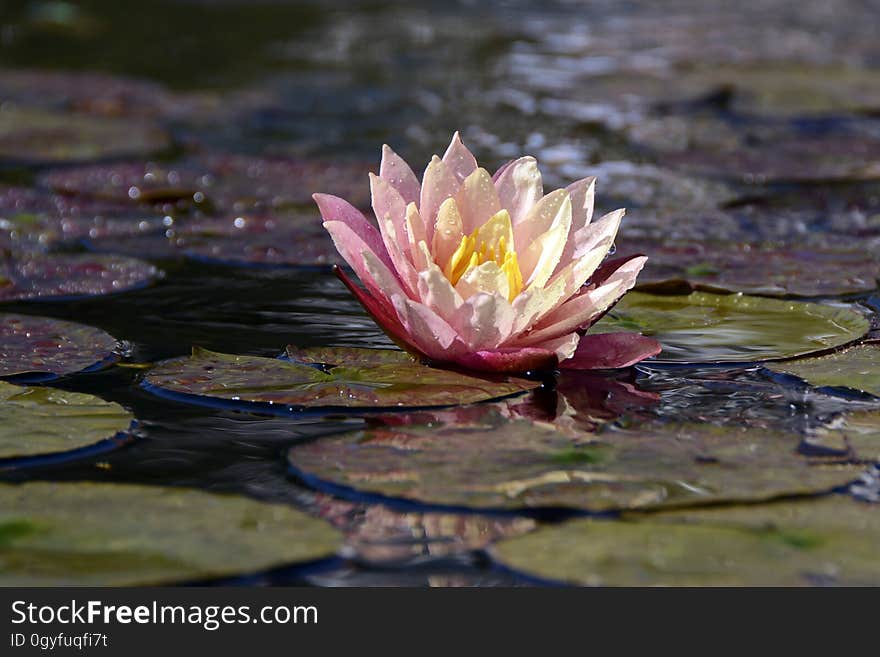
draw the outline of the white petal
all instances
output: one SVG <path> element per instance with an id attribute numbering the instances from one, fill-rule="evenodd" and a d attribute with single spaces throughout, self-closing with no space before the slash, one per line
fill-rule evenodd
<path id="1" fill-rule="evenodd" d="M 438 210 L 443 202 L 456 194 L 461 186 L 460 182 L 441 159 L 435 155 L 428 165 L 424 173 L 421 190 L 419 208 L 420 215 L 425 223 L 425 230 L 428 242 L 432 243 L 435 222 L 437 218 Z"/>
<path id="2" fill-rule="evenodd" d="M 454 198 L 448 198 L 443 203 L 437 213 L 436 225 L 433 234 L 433 244 L 432 248 L 434 261 L 442 266 L 446 264 L 459 245 L 463 236 L 462 220 Z"/>
<path id="3" fill-rule="evenodd" d="M 543 196 L 542 177 L 534 157 L 526 156 L 516 160 L 506 167 L 494 181 L 502 208 L 508 209 L 514 226 L 524 220 L 532 208 Z"/>
<path id="4" fill-rule="evenodd" d="M 455 197 L 459 212 L 462 218 L 462 230 L 464 234 L 470 234 L 479 226 L 483 224 L 491 217 L 501 210 L 501 207 L 497 192 L 489 174 L 485 169 L 479 168 L 472 172 L 463 182 Z"/>
<path id="5" fill-rule="evenodd" d="M 461 296 L 466 299 L 479 292 L 498 293 L 507 298 L 509 297 L 509 283 L 507 274 L 492 260 L 470 269 L 461 277 L 455 287 Z"/>

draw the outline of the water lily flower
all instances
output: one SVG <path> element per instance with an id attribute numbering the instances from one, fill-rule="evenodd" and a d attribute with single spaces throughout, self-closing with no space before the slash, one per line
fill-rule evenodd
<path id="1" fill-rule="evenodd" d="M 643 256 L 606 260 L 625 210 L 614 211 L 592 222 L 596 178 L 589 177 L 545 195 L 536 159 L 528 155 L 505 164 L 493 175 L 481 167 L 456 132 L 443 157 L 433 156 L 420 182 L 407 163 L 386 145 L 383 149 L 379 175 L 370 174 L 372 205 L 379 228 L 348 202 L 332 195 L 314 194 L 326 228 L 340 253 L 366 287 L 361 289 L 340 267 L 335 270 L 340 278 L 393 341 L 424 362 L 489 372 L 517 372 L 551 370 L 555 368 L 594 369 L 627 367 L 660 351 L 658 342 L 634 333 L 586 334 L 587 330 L 631 287 L 647 259 Z"/>

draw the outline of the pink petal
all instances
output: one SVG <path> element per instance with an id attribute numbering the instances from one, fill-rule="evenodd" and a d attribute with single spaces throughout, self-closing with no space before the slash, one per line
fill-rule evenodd
<path id="1" fill-rule="evenodd" d="M 577 244 L 584 239 L 584 228 L 591 223 L 594 207 L 596 177 L 588 177 L 575 182 L 566 188 L 570 195 L 572 207 L 572 221 L 568 239 L 556 270 L 557 272 L 573 260 Z"/>
<path id="2" fill-rule="evenodd" d="M 370 249 L 368 244 L 364 242 L 360 235 L 354 232 L 349 225 L 339 221 L 328 221 L 323 224 L 330 235 L 336 247 L 340 254 L 370 291 L 374 295 L 384 294 L 382 282 L 378 281 L 368 269 L 365 254 L 373 254 L 376 262 L 381 263 L 388 275 L 399 288 L 399 282 L 393 273 L 393 269 L 387 261 L 387 254 L 382 250 L 384 258 Z"/>
<path id="3" fill-rule="evenodd" d="M 592 325 L 612 307 L 635 284 L 636 278 L 647 260 L 645 256 L 634 256 L 614 261 L 617 266 L 602 271 L 598 277 L 594 272 L 594 283 L 587 289 L 566 301 L 557 308 L 543 317 L 535 326 L 532 332 L 514 342 L 515 345 L 532 345 L 542 341 L 555 338 Z"/>
<path id="4" fill-rule="evenodd" d="M 412 265 L 413 258 L 410 252 L 410 244 L 406 226 L 407 207 L 405 202 L 398 192 L 383 179 L 370 173 L 370 180 L 372 196 L 372 205 L 378 221 L 379 227 L 385 247 L 399 279 L 403 282 L 407 291 L 411 296 L 415 296 L 417 273 Z"/>
<path id="5" fill-rule="evenodd" d="M 542 178 L 535 159 L 530 156 L 525 156 L 508 164 L 498 177 L 493 179 L 501 203 L 501 207 L 509 211 L 513 225 L 516 225 L 526 217 L 531 209 L 543 196 Z"/>
<path id="6" fill-rule="evenodd" d="M 524 348 L 520 349 L 503 349 L 479 351 L 466 353 L 455 360 L 456 363 L 468 369 L 487 372 L 506 373 L 518 373 L 552 371 L 557 367 L 558 361 L 556 354 L 550 350 L 535 348 Z"/>
<path id="7" fill-rule="evenodd" d="M 455 196 L 456 204 L 462 219 L 462 229 L 464 234 L 469 234 L 482 225 L 502 209 L 497 192 L 489 174 L 485 169 L 480 168 L 475 170 L 464 180 Z"/>
<path id="8" fill-rule="evenodd" d="M 387 145 L 383 145 L 382 157 L 379 176 L 396 189 L 406 203 L 419 203 L 421 186 L 417 178 L 408 164 Z"/>
<path id="9" fill-rule="evenodd" d="M 462 142 L 458 131 L 456 131 L 442 159 L 446 165 L 459 182 L 463 181 L 478 167 L 476 159 L 471 152 Z"/>
<path id="10" fill-rule="evenodd" d="M 492 177 L 493 183 L 497 183 L 497 182 L 500 177 L 513 163 L 518 160 L 510 160 L 504 164 L 494 173 Z"/>
<path id="11" fill-rule="evenodd" d="M 390 269 L 392 265 L 380 234 L 374 225 L 370 223 L 362 213 L 342 198 L 333 195 L 316 193 L 313 197 L 325 222 L 337 221 L 346 224 L 354 234 L 358 235 L 368 248 L 374 252 Z"/>
<path id="12" fill-rule="evenodd" d="M 634 333 L 608 333 L 606 334 L 589 334 L 581 337 L 577 350 L 573 357 L 560 363 L 560 368 L 581 370 L 625 368 L 645 359 L 658 354 L 662 349 L 660 343 L 651 338 Z"/>
<path id="13" fill-rule="evenodd" d="M 424 172 L 420 198 L 419 212 L 425 224 L 425 231 L 428 244 L 432 244 L 437 213 L 442 203 L 447 199 L 454 196 L 459 190 L 461 183 L 442 160 L 435 155 Z"/>
<path id="14" fill-rule="evenodd" d="M 423 304 L 401 296 L 391 297 L 397 314 L 407 331 L 408 339 L 430 358 L 438 361 L 450 359 L 467 350 L 456 331 L 442 318 L 427 306 Z"/>
<path id="15" fill-rule="evenodd" d="M 369 315 L 376 321 L 379 326 L 394 343 L 421 360 L 427 358 L 412 342 L 394 310 L 383 295 L 369 294 L 347 276 L 341 267 L 334 266 L 334 272 L 361 304 Z"/>

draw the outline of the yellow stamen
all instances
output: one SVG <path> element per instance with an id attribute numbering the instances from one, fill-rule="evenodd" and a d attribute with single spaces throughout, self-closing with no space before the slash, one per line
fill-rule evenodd
<path id="1" fill-rule="evenodd" d="M 513 249 L 508 250 L 508 240 L 503 234 L 494 239 L 499 232 L 499 221 L 508 223 L 507 233 L 511 235 L 510 218 L 505 210 L 503 215 L 499 214 L 490 219 L 485 226 L 477 229 L 468 236 L 463 236 L 460 243 L 443 268 L 443 272 L 454 286 L 467 272 L 487 262 L 495 262 L 507 278 L 509 292 L 508 299 L 512 301 L 523 289 L 523 280 L 516 253 Z M 485 229 L 492 224 L 493 229 Z"/>

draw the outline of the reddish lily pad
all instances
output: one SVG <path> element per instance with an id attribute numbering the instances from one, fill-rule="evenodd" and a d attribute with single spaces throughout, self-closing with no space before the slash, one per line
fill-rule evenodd
<path id="1" fill-rule="evenodd" d="M 268 217 L 243 215 L 223 218 L 206 218 L 173 223 L 160 230 L 148 230 L 129 236 L 108 235 L 87 241 L 88 246 L 95 251 L 116 253 L 160 259 L 189 258 L 221 264 L 247 266 L 288 267 L 307 266 L 328 266 L 339 261 L 338 253 L 328 235 L 321 226 L 320 219 L 312 214 L 282 214 Z"/>
<path id="2" fill-rule="evenodd" d="M 631 292 L 604 318 L 593 327 L 593 333 L 628 331 L 641 333 L 659 340 L 664 348 L 655 362 L 752 362 L 791 358 L 844 345 L 864 336 L 870 328 L 870 322 L 863 314 L 851 308 L 812 303 L 746 296 L 739 294 L 721 295 L 698 292 L 685 296 L 668 296 Z"/>
<path id="3" fill-rule="evenodd" d="M 0 459 L 7 465 L 15 465 L 8 460 L 71 452 L 117 438 L 129 428 L 134 418 L 118 404 L 105 401 L 92 395 L 65 391 L 52 388 L 31 388 L 0 381 Z"/>
<path id="4" fill-rule="evenodd" d="M 85 325 L 51 318 L 12 314 L 0 314 L 0 377 L 11 377 L 44 380 L 98 367 L 112 359 L 117 348 L 117 341 L 103 330 Z"/>
<path id="5" fill-rule="evenodd" d="M 51 300 L 106 295 L 130 290 L 144 286 L 157 277 L 159 273 L 155 267 L 145 262 L 128 257 L 99 255 L 33 254 L 23 254 L 18 257 L 12 257 L 0 262 L 0 301 L 23 300 Z"/>
<path id="6" fill-rule="evenodd" d="M 115 238 L 137 235 L 162 229 L 164 217 L 135 213 L 128 205 L 95 199 L 72 197 L 36 189 L 0 186 L 0 233 L 6 234 L 20 249 L 43 248 L 57 243 L 72 242 L 86 239 Z"/>
<path id="7" fill-rule="evenodd" d="M 822 356 L 781 363 L 774 363 L 767 366 L 771 371 L 797 376 L 813 386 L 851 389 L 880 397 L 880 344 L 864 344 Z"/>
<path id="8" fill-rule="evenodd" d="M 654 240 L 634 240 L 625 238 L 617 242 L 618 254 L 650 253 L 649 261 L 639 277 L 638 286 L 644 290 L 686 286 L 695 289 L 711 291 L 723 290 L 773 296 L 826 296 L 856 294 L 876 289 L 880 280 L 880 257 L 851 242 L 838 247 L 814 248 L 807 246 L 754 245 L 738 242 L 712 242 L 698 241 L 658 243 Z"/>
<path id="9" fill-rule="evenodd" d="M 380 350 L 374 354 L 369 350 L 351 348 L 325 349 L 316 352 L 324 361 L 324 367 L 311 366 L 315 356 L 297 349 L 291 349 L 294 359 L 302 355 L 307 361 L 301 361 L 223 354 L 195 348 L 191 356 L 169 360 L 159 364 L 146 375 L 144 382 L 149 390 L 203 404 L 223 404 L 257 412 L 284 412 L 309 408 L 347 408 L 363 410 L 373 408 L 442 406 L 473 403 L 520 393 L 536 388 L 540 383 L 511 378 L 490 380 L 416 364 L 404 351 Z"/>
<path id="10" fill-rule="evenodd" d="M 111 118 L 52 112 L 37 109 L 3 108 L 0 112 L 0 159 L 23 164 L 58 163 L 69 163 L 147 155 L 167 150 L 171 145 L 170 136 L 151 122 L 134 119 Z"/>
<path id="11" fill-rule="evenodd" d="M 545 579 L 592 586 L 796 586 L 825 585 L 880 586 L 880 564 L 876 557 L 876 547 L 880 539 L 880 515 L 868 506 L 843 497 L 832 496 L 820 499 L 664 513 L 642 518 L 634 515 L 622 521 L 591 519 L 570 521 L 501 542 L 492 548 L 492 555 L 505 565 Z"/>
<path id="12" fill-rule="evenodd" d="M 572 437 L 523 421 L 498 421 L 492 429 L 426 426 L 386 427 L 362 430 L 296 445 L 288 453 L 294 475 L 309 485 L 342 496 L 401 500 L 439 507 L 482 509 L 566 508 L 597 512 L 618 509 L 673 507 L 735 501 L 756 501 L 791 495 L 827 491 L 854 480 L 862 468 L 847 465 L 817 466 L 797 453 L 798 435 L 770 431 L 754 432 L 744 428 L 692 424 L 653 425 L 630 431 L 605 430 Z"/>
<path id="13" fill-rule="evenodd" d="M 50 172 L 39 177 L 40 184 L 59 192 L 120 202 L 153 203 L 187 199 L 225 213 L 268 213 L 313 206 L 311 194 L 319 190 L 345 197 L 360 207 L 370 207 L 367 173 L 376 166 L 361 162 L 275 158 L 259 158 L 240 155 L 209 155 L 173 164 L 142 163 L 90 166 Z"/>

